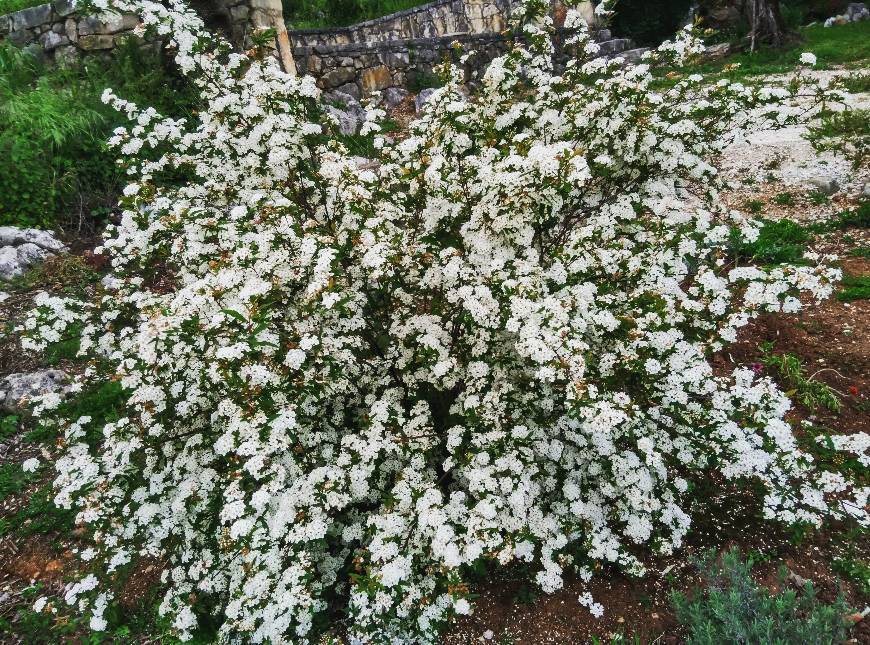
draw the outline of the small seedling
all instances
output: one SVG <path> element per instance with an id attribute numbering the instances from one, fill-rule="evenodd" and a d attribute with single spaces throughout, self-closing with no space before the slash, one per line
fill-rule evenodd
<path id="1" fill-rule="evenodd" d="M 811 191 L 808 196 L 812 204 L 818 206 L 824 205 L 830 203 L 830 197 L 824 193 L 820 191 Z"/>
<path id="2" fill-rule="evenodd" d="M 764 207 L 764 202 L 760 200 L 756 199 L 751 199 L 746 202 L 746 207 L 751 213 L 756 214 L 761 213 Z"/>
<path id="3" fill-rule="evenodd" d="M 794 197 L 791 193 L 787 192 L 783 192 L 776 195 L 774 199 L 775 203 L 779 205 L 792 207 L 795 203 Z"/>
<path id="4" fill-rule="evenodd" d="M 759 346 L 762 352 L 761 363 L 769 369 L 773 371 L 784 387 L 788 388 L 787 395 L 796 399 L 806 407 L 813 411 L 823 407 L 833 412 L 839 412 L 841 408 L 841 401 L 833 389 L 826 384 L 816 379 L 814 375 L 807 375 L 798 356 L 789 353 L 781 354 L 771 354 L 772 346 L 769 342 Z"/>

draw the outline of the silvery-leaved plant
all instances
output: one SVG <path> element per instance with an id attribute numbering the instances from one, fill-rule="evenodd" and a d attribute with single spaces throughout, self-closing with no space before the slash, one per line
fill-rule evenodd
<path id="1" fill-rule="evenodd" d="M 667 88 L 655 85 L 650 65 L 683 61 L 700 47 L 687 31 L 636 66 L 596 57 L 598 48 L 573 10 L 568 15 L 570 63 L 555 70 L 545 0 L 524 3 L 515 47 L 490 65 L 471 100 L 452 69 L 404 140 L 392 142 L 377 134 L 377 111 L 367 125 L 380 152 L 379 166 L 361 169 L 332 133 L 312 78 L 290 78 L 272 61 L 235 54 L 208 34 L 184 1 L 113 0 L 111 9 L 134 12 L 175 51 L 178 65 L 202 91 L 203 109 L 189 120 L 173 120 L 107 92 L 104 99 L 132 119 L 111 141 L 130 171 L 120 223 L 109 228 L 101 252 L 112 258 L 108 290 L 96 303 L 42 296 L 27 328 L 26 347 L 37 350 L 77 329 L 87 369 L 73 390 L 87 392 L 113 381 L 123 390 L 123 408 L 109 421 L 67 415 L 60 396 L 48 395 L 36 413 L 63 434 L 55 503 L 78 511 L 77 520 L 93 537 L 82 576 L 65 595 L 100 631 L 122 581 L 146 564 L 161 567 L 164 596 L 160 609 L 181 639 L 189 639 L 207 611 L 219 619 L 221 641 L 303 643 L 334 637 L 362 643 L 434 643 L 445 620 L 472 611 L 468 578 L 472 565 L 523 563 L 543 592 L 559 590 L 566 572 L 587 579 L 604 564 L 641 575 L 646 555 L 673 553 L 690 528 L 692 482 L 754 482 L 764 489 L 763 512 L 771 521 L 820 523 L 825 517 L 850 515 L 866 524 L 867 493 L 834 474 L 817 472 L 784 419 L 791 403 L 773 383 L 750 370 L 714 371 L 710 357 L 735 340 L 739 329 L 762 312 L 798 311 L 803 299 L 828 297 L 837 271 L 820 266 L 737 267 L 729 257 L 729 235 L 754 239 L 758 224 L 722 205 L 715 156 L 743 131 L 798 122 L 831 92 L 800 76 L 787 87 L 766 88 L 689 76 Z M 578 600 L 597 615 L 606 610 L 586 593 Z"/>

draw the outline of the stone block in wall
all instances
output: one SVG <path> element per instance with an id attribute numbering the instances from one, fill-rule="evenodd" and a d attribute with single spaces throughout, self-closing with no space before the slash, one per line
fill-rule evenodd
<path id="1" fill-rule="evenodd" d="M 54 32 L 58 34 L 63 34 L 65 30 L 64 27 L 64 23 L 62 22 L 56 22 L 51 26 L 51 30 Z"/>
<path id="2" fill-rule="evenodd" d="M 115 39 L 112 35 L 104 34 L 90 34 L 80 36 L 78 40 L 78 47 L 85 51 L 106 50 L 114 48 Z"/>
<path id="3" fill-rule="evenodd" d="M 367 69 L 362 72 L 360 76 L 360 83 L 363 94 L 369 94 L 376 91 L 380 91 L 392 86 L 393 82 L 392 75 L 388 67 L 384 65 L 379 66 Z"/>
<path id="4" fill-rule="evenodd" d="M 408 51 L 389 51 L 382 56 L 385 64 L 393 70 L 407 68 L 410 64 L 410 57 Z"/>
<path id="5" fill-rule="evenodd" d="M 337 88 L 337 91 L 347 94 L 358 100 L 361 98 L 362 94 L 358 86 L 354 83 L 348 83 Z"/>
<path id="6" fill-rule="evenodd" d="M 67 38 L 69 38 L 71 42 L 76 42 L 78 39 L 78 24 L 74 18 L 67 18 L 67 19 L 64 25 L 65 31 Z"/>
<path id="7" fill-rule="evenodd" d="M 338 67 L 325 74 L 321 79 L 321 86 L 328 88 L 337 88 L 337 87 L 355 79 L 356 73 L 352 65 L 349 67 Z"/>
<path id="8" fill-rule="evenodd" d="M 55 63 L 61 67 L 71 67 L 77 64 L 80 58 L 80 51 L 75 45 L 66 45 L 58 48 L 55 52 L 54 57 Z"/>
<path id="9" fill-rule="evenodd" d="M 21 10 L 11 14 L 12 22 L 12 28 L 16 30 L 31 29 L 42 25 L 51 21 L 52 15 L 52 9 L 50 4 L 45 4 Z"/>
<path id="10" fill-rule="evenodd" d="M 129 14 L 110 16 L 104 21 L 93 16 L 89 16 L 81 19 L 78 25 L 78 36 L 114 34 L 119 32 L 132 30 L 139 24 L 139 20 L 137 16 Z"/>
<path id="11" fill-rule="evenodd" d="M 8 34 L 7 39 L 12 44 L 20 47 L 32 43 L 35 38 L 35 34 L 29 30 L 23 29 L 13 31 Z"/>
<path id="12" fill-rule="evenodd" d="M 376 55 L 372 54 L 364 54 L 357 56 L 353 61 L 353 65 L 356 70 L 368 68 L 374 66 L 378 64 L 378 59 Z"/>
<path id="13" fill-rule="evenodd" d="M 75 0 L 53 0 L 52 5 L 54 11 L 58 16 L 63 17 L 69 16 L 71 14 L 75 11 Z"/>
<path id="14" fill-rule="evenodd" d="M 0 16 L 0 36 L 4 36 L 9 33 L 12 29 L 11 16 Z"/>
<path id="15" fill-rule="evenodd" d="M 69 39 L 65 36 L 63 36 L 53 31 L 49 31 L 40 36 L 39 41 L 44 51 L 48 52 L 53 51 L 59 47 L 70 43 Z"/>

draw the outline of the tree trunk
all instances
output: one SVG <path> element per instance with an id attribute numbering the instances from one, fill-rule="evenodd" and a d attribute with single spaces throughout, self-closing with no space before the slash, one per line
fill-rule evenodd
<path id="1" fill-rule="evenodd" d="M 743 14 L 750 28 L 750 36 L 751 49 L 753 52 L 758 44 L 766 44 L 776 47 L 782 46 L 786 42 L 788 35 L 788 31 L 783 20 L 780 8 L 780 0 L 743 0 Z"/>
<path id="2" fill-rule="evenodd" d="M 276 45 L 278 57 L 285 72 L 293 76 L 298 75 L 292 52 L 292 47 L 283 17 L 283 9 L 281 0 L 259 0 L 252 4 L 250 20 L 252 29 L 274 29 L 276 34 Z"/>

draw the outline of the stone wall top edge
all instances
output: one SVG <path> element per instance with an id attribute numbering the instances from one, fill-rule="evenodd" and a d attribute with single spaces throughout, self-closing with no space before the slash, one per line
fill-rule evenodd
<path id="1" fill-rule="evenodd" d="M 467 43 L 471 42 L 490 43 L 510 41 L 512 37 L 508 35 L 491 33 L 483 34 L 468 34 L 464 33 L 430 38 L 420 38 L 398 39 L 389 41 L 327 45 L 310 45 L 293 47 L 295 56 L 306 56 L 311 54 L 326 55 L 345 55 L 400 51 L 427 46 L 434 47 L 448 47 L 454 42 Z"/>
<path id="2" fill-rule="evenodd" d="M 17 15 L 32 11 L 36 9 L 42 9 L 47 6 L 53 10 L 53 2 L 47 2 L 41 4 L 32 6 L 5 14 L 0 14 L 0 19 L 7 18 L 11 18 Z"/>
<path id="3" fill-rule="evenodd" d="M 434 1 L 390 14 L 344 27 L 329 28 L 325 29 L 317 28 L 295 29 L 288 29 L 288 33 L 291 38 L 295 34 L 302 36 L 324 35 L 322 36 L 347 34 L 358 30 L 376 26 L 391 22 L 394 20 L 425 12 L 438 7 L 451 4 L 456 0 L 434 0 Z"/>

